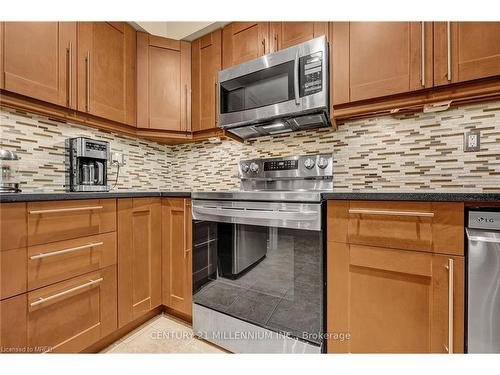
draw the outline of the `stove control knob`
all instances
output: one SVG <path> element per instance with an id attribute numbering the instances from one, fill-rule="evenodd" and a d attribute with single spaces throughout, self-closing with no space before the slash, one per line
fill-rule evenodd
<path id="1" fill-rule="evenodd" d="M 248 164 L 244 163 L 242 164 L 241 165 L 241 169 L 244 173 L 248 173 L 248 172 L 250 168 L 250 166 Z"/>
<path id="2" fill-rule="evenodd" d="M 311 169 L 315 166 L 315 162 L 313 158 L 308 158 L 304 160 L 304 165 L 307 169 Z"/>
<path id="3" fill-rule="evenodd" d="M 251 172 L 256 173 L 259 171 L 259 165 L 256 163 L 252 162 L 249 167 Z"/>
<path id="4" fill-rule="evenodd" d="M 322 169 L 324 169 L 328 166 L 329 162 L 329 160 L 328 159 L 324 157 L 320 157 L 318 161 L 318 167 Z"/>

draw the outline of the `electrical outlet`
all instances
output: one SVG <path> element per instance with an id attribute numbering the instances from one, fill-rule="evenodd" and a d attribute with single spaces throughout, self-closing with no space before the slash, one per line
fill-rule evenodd
<path id="1" fill-rule="evenodd" d="M 480 133 L 476 131 L 472 131 L 464 134 L 464 151 L 468 152 L 472 152 L 479 151 L 480 149 Z"/>
<path id="2" fill-rule="evenodd" d="M 111 164 L 114 165 L 118 165 L 121 167 L 125 165 L 125 159 L 124 154 L 117 152 L 113 152 L 111 155 Z"/>

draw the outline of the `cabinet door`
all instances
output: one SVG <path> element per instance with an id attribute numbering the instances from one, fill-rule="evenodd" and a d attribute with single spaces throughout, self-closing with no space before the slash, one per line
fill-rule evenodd
<path id="1" fill-rule="evenodd" d="M 464 297 L 465 288 L 464 277 L 464 257 L 437 255 L 433 255 L 433 312 L 432 319 L 433 323 L 431 349 L 432 353 L 464 353 L 464 306 L 465 302 Z"/>
<path id="2" fill-rule="evenodd" d="M 140 198 L 136 199 L 118 199 L 118 322 L 120 327 L 140 316 L 161 304 L 161 205 L 160 198 Z"/>
<path id="3" fill-rule="evenodd" d="M 436 22 L 434 26 L 434 79 L 436 85 L 466 81 L 500 75 L 500 22 Z"/>
<path id="4" fill-rule="evenodd" d="M 137 103 L 137 127 L 176 131 L 191 131 L 191 125 L 191 48 L 188 42 L 158 37 L 144 33 L 137 33 L 137 80 L 138 84 Z"/>
<path id="5" fill-rule="evenodd" d="M 332 336 L 328 342 L 328 352 L 333 353 L 341 352 L 364 353 L 444 353 L 448 335 L 448 274 L 444 264 L 448 257 L 426 253 L 356 245 L 337 242 L 328 242 L 328 298 L 327 307 L 328 311 L 327 324 L 329 333 L 350 335 L 349 339 L 341 340 Z M 463 258 L 457 257 L 456 261 L 454 282 L 455 288 L 453 296 L 455 309 L 453 317 L 455 340 L 454 352 L 463 352 Z"/>
<path id="6" fill-rule="evenodd" d="M 41 352 L 47 351 L 52 352 L 77 353 L 96 342 L 101 338 L 117 329 L 116 300 L 116 266 L 111 266 L 95 272 L 90 273 L 28 293 L 27 308 L 27 323 L 28 347 Z"/>
<path id="7" fill-rule="evenodd" d="M 221 69 L 221 62 L 222 58 L 221 39 L 222 34 L 221 30 L 217 30 L 192 42 L 192 130 L 196 131 L 209 129 L 217 127 L 217 81 L 218 73 Z"/>
<path id="8" fill-rule="evenodd" d="M 4 31 L 4 22 L 0 22 L 0 89 L 4 89 L 4 67 L 3 69 L 4 59 L 3 57 L 4 53 L 4 41 L 3 37 Z"/>
<path id="9" fill-rule="evenodd" d="M 332 48 L 343 48 L 334 52 L 332 83 L 341 89 L 334 90 L 333 101 L 337 105 L 347 98 L 351 102 L 407 92 L 432 86 L 432 24 L 419 22 L 352 22 L 347 25 L 342 23 L 338 25 L 340 29 L 334 30 Z M 336 74 L 336 63 L 340 67 L 349 66 L 349 74 Z M 340 43 L 336 44 L 335 30 L 340 38 Z M 343 42 L 348 35 L 349 41 L 347 50 L 347 43 Z M 347 35 L 345 27 L 349 29 Z"/>
<path id="10" fill-rule="evenodd" d="M 273 52 L 298 44 L 302 43 L 315 38 L 328 34 L 328 22 L 270 22 L 270 51 Z"/>
<path id="11" fill-rule="evenodd" d="M 6 90 L 55 104 L 75 108 L 76 100 L 76 23 L 72 22 L 5 22 L 3 33 L 4 52 L 3 65 L 3 84 Z"/>
<path id="12" fill-rule="evenodd" d="M 78 27 L 78 110 L 91 113 L 91 114 L 122 123 L 135 124 L 135 47 L 136 41 L 135 30 L 123 22 L 79 22 Z"/>
<path id="13" fill-rule="evenodd" d="M 269 22 L 233 22 L 223 28 L 223 68 L 227 68 L 256 58 L 264 55 L 270 52 L 269 43 Z"/>
<path id="14" fill-rule="evenodd" d="M 163 232 L 162 236 L 163 256 L 163 304 L 172 309 L 186 316 L 191 317 L 192 311 L 192 251 L 191 253 L 192 239 L 191 204 L 190 199 L 163 199 L 162 204 L 162 208 Z"/>

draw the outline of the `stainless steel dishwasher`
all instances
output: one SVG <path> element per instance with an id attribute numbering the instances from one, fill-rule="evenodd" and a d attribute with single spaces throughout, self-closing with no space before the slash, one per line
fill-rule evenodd
<path id="1" fill-rule="evenodd" d="M 467 309 L 467 352 L 472 353 L 500 353 L 500 211 L 496 209 L 472 209 L 468 212 L 468 216 L 466 232 L 467 236 L 467 292 L 468 296 Z"/>

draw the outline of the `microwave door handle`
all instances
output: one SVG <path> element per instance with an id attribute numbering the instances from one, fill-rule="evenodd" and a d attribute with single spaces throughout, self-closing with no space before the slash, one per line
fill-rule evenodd
<path id="1" fill-rule="evenodd" d="M 299 53 L 297 50 L 294 63 L 294 85 L 295 101 L 296 105 L 300 105 L 299 88 Z"/>

